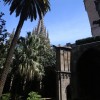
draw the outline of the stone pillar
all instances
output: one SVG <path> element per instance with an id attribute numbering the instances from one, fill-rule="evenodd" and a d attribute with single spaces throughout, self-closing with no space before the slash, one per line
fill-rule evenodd
<path id="1" fill-rule="evenodd" d="M 69 76 L 70 70 L 70 50 L 72 49 L 63 47 L 57 47 L 57 53 L 56 51 L 57 55 L 57 88 L 58 88 L 57 92 L 57 96 L 58 96 L 57 100 L 67 100 L 67 89 L 66 91 L 68 84 L 69 86 L 70 80 Z"/>

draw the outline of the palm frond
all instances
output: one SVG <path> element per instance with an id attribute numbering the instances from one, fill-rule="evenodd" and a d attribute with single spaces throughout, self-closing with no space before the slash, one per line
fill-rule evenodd
<path id="1" fill-rule="evenodd" d="M 43 14 L 43 16 L 48 12 L 46 11 L 50 10 L 50 5 L 49 0 L 4 0 L 5 4 L 7 4 L 11 5 L 10 8 L 10 13 L 11 15 L 14 11 L 16 14 L 16 16 L 20 16 L 20 20 L 21 19 L 25 20 L 30 19 L 32 22 L 34 18 L 36 21 L 37 15 L 38 14 L 41 19 Z"/>

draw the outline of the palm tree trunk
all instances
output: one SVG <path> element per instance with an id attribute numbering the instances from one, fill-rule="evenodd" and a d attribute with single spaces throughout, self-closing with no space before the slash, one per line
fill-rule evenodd
<path id="1" fill-rule="evenodd" d="M 23 91 L 25 91 L 26 81 L 26 76 L 25 76 L 23 84 Z"/>
<path id="2" fill-rule="evenodd" d="M 14 77 L 14 75 L 12 75 L 11 78 L 10 86 L 9 91 L 11 91 L 13 81 Z"/>
<path id="3" fill-rule="evenodd" d="M 8 53 L 5 63 L 2 74 L 0 80 L 0 98 L 2 95 L 3 90 L 5 83 L 6 79 L 9 72 L 11 61 L 12 63 L 12 59 L 15 47 L 17 43 L 20 33 L 22 27 L 24 22 L 21 18 L 20 20 L 17 27 L 15 34 L 13 39 L 9 50 Z"/>

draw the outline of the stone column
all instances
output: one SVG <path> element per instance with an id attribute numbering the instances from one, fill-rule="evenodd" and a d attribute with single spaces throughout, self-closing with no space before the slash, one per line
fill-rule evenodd
<path id="1" fill-rule="evenodd" d="M 69 86 L 70 80 L 68 73 L 70 73 L 70 51 L 69 50 L 71 49 L 66 48 L 62 47 L 64 48 L 60 47 L 57 47 L 57 84 L 58 82 L 57 86 L 58 90 L 57 93 L 58 97 L 57 100 L 67 100 L 67 91 L 66 91 L 68 84 Z"/>

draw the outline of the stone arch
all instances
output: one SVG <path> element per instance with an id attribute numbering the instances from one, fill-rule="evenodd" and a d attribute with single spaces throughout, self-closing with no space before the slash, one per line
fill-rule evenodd
<path id="1" fill-rule="evenodd" d="M 67 92 L 66 96 L 67 94 L 67 99 L 65 100 L 71 100 L 71 85 L 69 84 L 66 88 L 66 94 Z"/>
<path id="2" fill-rule="evenodd" d="M 87 50 L 82 54 L 77 62 L 77 74 L 78 88 L 79 96 L 81 100 L 98 100 L 98 97 L 100 100 L 100 50 L 95 48 L 91 48 Z"/>

